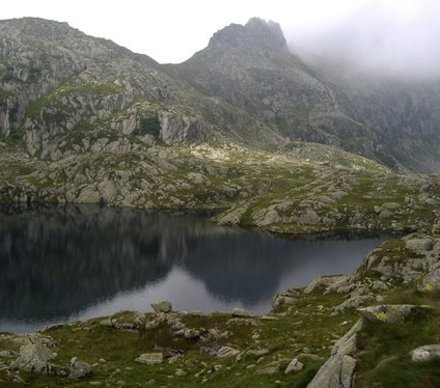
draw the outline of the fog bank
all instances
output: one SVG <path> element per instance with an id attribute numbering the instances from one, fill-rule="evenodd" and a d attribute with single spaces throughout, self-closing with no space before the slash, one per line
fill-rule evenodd
<path id="1" fill-rule="evenodd" d="M 361 6 L 348 15 L 326 21 L 318 25 L 301 27 L 289 26 L 284 26 L 284 31 L 291 50 L 302 57 L 305 61 L 314 64 L 330 64 L 347 66 L 353 70 L 388 76 L 424 78 L 440 77 L 440 3 L 432 0 L 422 0 L 397 3 L 386 1 L 372 1 Z"/>

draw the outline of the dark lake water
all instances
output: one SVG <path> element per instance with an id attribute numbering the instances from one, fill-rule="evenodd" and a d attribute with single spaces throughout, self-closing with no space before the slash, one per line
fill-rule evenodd
<path id="1" fill-rule="evenodd" d="M 149 310 L 151 302 L 170 299 L 175 309 L 190 311 L 228 310 L 234 307 L 244 307 L 255 313 L 269 313 L 272 296 L 278 291 L 293 287 L 304 286 L 314 277 L 324 274 L 350 273 L 355 270 L 364 256 L 385 238 L 379 237 L 317 241 L 276 238 L 261 231 L 217 226 L 208 222 L 206 217 L 186 215 L 147 214 L 139 210 L 100 208 L 96 206 L 70 206 L 63 209 L 52 209 L 32 211 L 11 215 L 0 215 L 0 331 L 21 332 L 35 330 L 50 324 L 72 321 L 110 314 L 120 310 Z"/>

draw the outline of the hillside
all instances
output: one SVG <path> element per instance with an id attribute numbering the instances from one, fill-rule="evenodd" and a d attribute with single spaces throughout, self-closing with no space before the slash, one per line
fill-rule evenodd
<path id="1" fill-rule="evenodd" d="M 1 137 L 0 201 L 4 206 L 40 203 L 98 203 L 116 206 L 131 206 L 149 209 L 212 210 L 219 213 L 214 220 L 223 224 L 256 225 L 278 233 L 306 233 L 336 230 L 397 230 L 431 229 L 438 215 L 439 185 L 437 176 L 415 176 L 406 178 L 393 173 L 385 166 L 340 149 L 357 147 L 342 138 L 350 135 L 361 148 L 362 153 L 373 154 L 373 138 L 359 126 L 338 126 L 352 122 L 335 101 L 335 93 L 287 50 L 285 40 L 277 24 L 253 18 L 246 26 L 232 25 L 215 34 L 207 48 L 180 66 L 161 66 L 149 57 L 135 54 L 106 40 L 90 37 L 62 23 L 35 19 L 0 21 Z M 339 146 L 289 140 L 283 136 L 295 138 L 292 128 L 298 128 L 304 138 Z M 279 117 L 285 118 L 281 127 Z M 359 128 L 359 137 L 353 130 Z"/>
<path id="2" fill-rule="evenodd" d="M 373 135 L 359 123 L 343 113 L 337 103 L 334 91 L 316 77 L 311 70 L 304 65 L 298 57 L 289 52 L 284 36 L 278 24 L 253 18 L 245 26 L 233 24 L 214 34 L 207 48 L 197 53 L 189 60 L 181 64 L 171 66 L 175 74 L 187 80 L 191 85 L 208 94 L 222 99 L 244 110 L 250 115 L 270 126 L 289 139 L 322 143 L 334 145 L 349 151 L 360 152 L 366 155 L 374 156 Z"/>
<path id="3" fill-rule="evenodd" d="M 406 79 L 382 76 L 357 70 L 343 64 L 343 59 L 336 64 L 324 58 L 306 64 L 288 49 L 285 39 L 278 24 L 254 18 L 245 25 L 230 25 L 214 34 L 208 46 L 183 63 L 170 66 L 174 73 L 188 81 L 192 86 L 209 95 L 217 97 L 237 106 L 291 140 L 309 141 L 333 145 L 348 151 L 363 155 L 381 162 L 396 170 L 403 172 L 435 172 L 439 171 L 440 155 L 438 151 L 440 142 L 439 117 L 440 80 L 422 77 Z"/>
<path id="4" fill-rule="evenodd" d="M 217 100 L 201 95 L 184 82 L 168 76 L 155 61 L 146 56 L 135 54 L 106 40 L 90 37 L 62 23 L 35 19 L 0 21 L 0 133 L 25 142 L 25 149 L 32 156 L 42 159 L 58 160 L 90 149 L 90 143 L 103 138 L 118 140 L 131 136 L 133 140 L 151 144 L 160 139 L 165 143 L 188 143 L 213 139 L 226 139 L 251 145 L 268 146 L 281 142 L 280 137 L 251 118 L 247 114 Z"/>

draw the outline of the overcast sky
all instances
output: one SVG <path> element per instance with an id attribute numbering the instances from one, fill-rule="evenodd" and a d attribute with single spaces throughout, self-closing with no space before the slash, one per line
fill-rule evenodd
<path id="1" fill-rule="evenodd" d="M 107 38 L 136 52 L 147 54 L 160 62 L 180 62 L 188 58 L 195 52 L 204 48 L 214 32 L 231 23 L 245 24 L 250 17 L 257 16 L 279 22 L 292 46 L 306 56 L 337 54 L 363 63 L 372 68 L 386 67 L 385 63 L 399 61 L 399 66 L 406 69 L 415 67 L 415 59 L 431 71 L 440 65 L 439 45 L 440 31 L 440 0 L 267 0 L 263 1 L 217 0 L 117 0 L 79 0 L 71 1 L 49 0 L 13 0 L 1 5 L 1 19 L 31 16 L 64 21 L 90 35 Z"/>

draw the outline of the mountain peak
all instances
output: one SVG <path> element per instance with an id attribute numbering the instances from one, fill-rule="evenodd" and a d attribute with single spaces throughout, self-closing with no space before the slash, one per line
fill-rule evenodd
<path id="1" fill-rule="evenodd" d="M 215 33 L 211 39 L 209 44 L 209 48 L 220 50 L 231 49 L 238 49 L 244 52 L 249 51 L 254 53 L 257 52 L 265 53 L 283 50 L 287 49 L 286 41 L 279 24 L 272 21 L 266 21 L 260 18 L 254 17 L 249 20 L 244 26 L 239 24 L 232 24 Z"/>
<path id="2" fill-rule="evenodd" d="M 261 33 L 265 33 L 271 36 L 274 40 L 278 40 L 278 41 L 282 46 L 286 46 L 286 41 L 283 34 L 280 24 L 271 20 L 267 21 L 258 17 L 253 17 L 246 23 L 245 27 L 250 30 L 257 31 Z"/>

